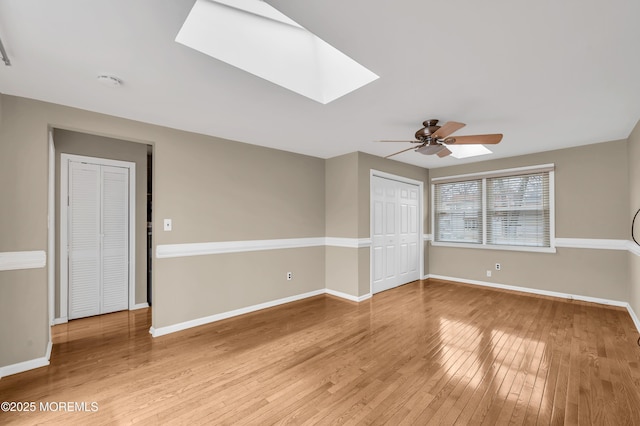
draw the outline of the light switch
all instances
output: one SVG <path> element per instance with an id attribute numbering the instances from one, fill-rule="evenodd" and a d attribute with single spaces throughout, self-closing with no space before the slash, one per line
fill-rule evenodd
<path id="1" fill-rule="evenodd" d="M 170 219 L 164 219 L 164 231 L 171 231 L 172 229 L 172 220 Z"/>

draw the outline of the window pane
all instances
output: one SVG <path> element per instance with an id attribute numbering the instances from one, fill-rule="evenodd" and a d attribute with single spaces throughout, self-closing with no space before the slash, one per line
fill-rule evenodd
<path id="1" fill-rule="evenodd" d="M 434 240 L 441 242 L 449 242 L 482 243 L 482 180 L 476 180 L 470 181 L 435 184 L 435 221 Z"/>
<path id="2" fill-rule="evenodd" d="M 487 179 L 487 244 L 550 247 L 549 179 L 548 172 L 534 174 L 494 178 Z"/>

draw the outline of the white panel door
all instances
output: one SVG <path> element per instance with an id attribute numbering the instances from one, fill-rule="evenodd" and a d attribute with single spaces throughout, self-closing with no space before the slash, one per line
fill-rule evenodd
<path id="1" fill-rule="evenodd" d="M 69 166 L 68 237 L 69 257 L 68 291 L 69 295 L 68 318 L 73 319 L 128 309 L 129 272 L 129 170 L 125 168 L 70 161 Z"/>
<path id="2" fill-rule="evenodd" d="M 100 313 L 100 273 L 101 267 L 100 244 L 100 165 L 70 162 L 69 169 L 68 248 L 68 261 L 69 299 L 68 314 L 70 319 L 96 315 Z"/>
<path id="3" fill-rule="evenodd" d="M 400 283 L 403 284 L 419 279 L 419 233 L 418 200 L 418 186 L 398 182 L 399 186 L 399 247 L 400 251 L 399 266 Z"/>
<path id="4" fill-rule="evenodd" d="M 372 284 L 374 293 L 389 289 L 419 279 L 419 222 L 418 211 L 419 194 L 417 186 L 379 177 L 372 176 Z"/>

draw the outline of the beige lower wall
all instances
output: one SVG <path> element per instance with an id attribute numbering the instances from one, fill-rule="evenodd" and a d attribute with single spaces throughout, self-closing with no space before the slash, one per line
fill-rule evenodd
<path id="1" fill-rule="evenodd" d="M 156 281 L 154 303 L 154 311 L 159 312 L 154 321 L 154 328 L 164 327 L 209 316 L 305 293 L 325 288 L 325 247 L 310 247 L 299 249 L 286 249 L 239 253 L 197 256 L 161 259 L 154 272 L 163 279 Z M 293 273 L 293 279 L 289 281 L 285 278 L 288 271 Z"/>
<path id="2" fill-rule="evenodd" d="M 357 295 L 362 296 L 367 295 L 371 293 L 371 265 L 370 261 L 371 255 L 370 248 L 365 248 L 357 249 L 358 278 L 358 290 Z"/>
<path id="3" fill-rule="evenodd" d="M 6 271 L 0 272 L 0 367 L 44 357 L 49 339 L 48 314 L 48 305 L 46 288 L 47 278 L 46 268 Z"/>
<path id="4" fill-rule="evenodd" d="M 640 256 L 630 253 L 628 255 L 629 277 L 629 297 L 628 301 L 637 318 L 640 320 Z M 640 328 L 640 323 L 635 325 Z"/>
<path id="5" fill-rule="evenodd" d="M 353 248 L 335 247 L 327 246 L 325 251 L 326 255 L 326 288 L 345 293 L 349 295 L 359 297 L 371 294 L 371 247 Z M 424 251 L 428 251 L 428 244 L 424 242 Z M 424 269 L 428 269 L 428 265 L 425 262 Z"/>
<path id="6" fill-rule="evenodd" d="M 627 251 L 568 248 L 558 248 L 556 253 L 540 253 L 508 251 L 485 249 L 473 249 L 442 247 L 433 247 L 430 251 L 430 274 L 435 275 L 509 285 L 605 299 L 623 302 L 629 300 L 627 261 Z M 495 263 L 501 263 L 501 271 L 495 271 Z M 487 270 L 492 271 L 492 278 L 486 275 Z"/>
<path id="7" fill-rule="evenodd" d="M 360 249 L 343 247 L 325 246 L 325 254 L 326 288 L 332 290 L 355 296 L 361 295 L 359 288 L 359 278 L 360 274 L 359 261 L 359 253 Z"/>

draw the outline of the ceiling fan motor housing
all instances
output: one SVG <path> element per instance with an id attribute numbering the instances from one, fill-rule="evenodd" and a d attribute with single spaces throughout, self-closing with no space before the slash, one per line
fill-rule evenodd
<path id="1" fill-rule="evenodd" d="M 408 142 L 419 146 L 410 147 L 385 157 L 386 158 L 397 155 L 415 148 L 415 152 L 427 155 L 437 154 L 440 158 L 453 154 L 446 146 L 455 144 L 458 145 L 470 145 L 497 144 L 502 140 L 503 134 L 470 135 L 455 137 L 450 137 L 449 135 L 463 128 L 466 124 L 452 121 L 447 122 L 442 126 L 438 125 L 439 120 L 431 119 L 423 122 L 424 127 L 419 130 L 415 133 L 416 140 L 412 141 L 382 141 L 385 142 Z"/>
<path id="2" fill-rule="evenodd" d="M 440 127 L 432 123 L 439 121 L 437 120 L 432 120 L 423 122 L 428 124 L 431 123 L 431 125 L 425 127 L 418 130 L 415 134 L 416 139 L 421 140 L 429 140 L 431 137 Z"/>

